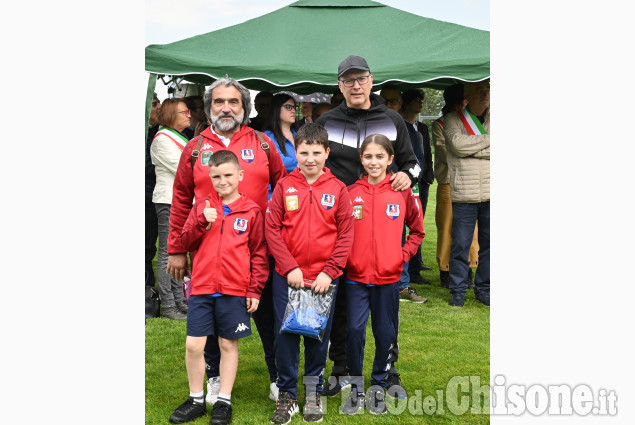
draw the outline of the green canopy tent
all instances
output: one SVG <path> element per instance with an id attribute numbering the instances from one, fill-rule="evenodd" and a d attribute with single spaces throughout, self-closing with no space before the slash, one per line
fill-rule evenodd
<path id="1" fill-rule="evenodd" d="M 336 67 L 344 58 L 352 54 L 362 56 L 367 60 L 374 76 L 374 88 L 390 82 L 402 88 L 420 87 L 443 88 L 457 81 L 477 81 L 490 77 L 489 32 L 419 16 L 369 0 L 301 0 L 275 11 L 234 26 L 164 45 L 148 45 L 145 50 L 146 71 L 150 73 L 147 108 L 148 115 L 157 75 L 180 77 L 189 82 L 207 85 L 226 75 L 239 81 L 251 90 L 290 91 L 300 94 L 316 92 L 332 93 L 337 85 Z M 310 34 L 300 37 L 297 32 L 300 28 Z"/>

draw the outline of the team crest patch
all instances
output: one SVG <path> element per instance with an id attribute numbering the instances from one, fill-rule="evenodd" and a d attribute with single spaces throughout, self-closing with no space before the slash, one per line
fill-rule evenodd
<path id="1" fill-rule="evenodd" d="M 239 235 L 247 231 L 248 223 L 248 219 L 236 218 L 235 223 L 234 221 L 233 227 L 234 231 Z"/>
<path id="2" fill-rule="evenodd" d="M 389 219 L 394 220 L 398 218 L 400 214 L 400 205 L 398 204 L 387 204 L 386 214 Z"/>
<path id="3" fill-rule="evenodd" d="M 208 165 L 210 159 L 213 153 L 212 151 L 203 151 L 205 152 L 201 152 L 201 161 L 202 165 Z"/>
<path id="4" fill-rule="evenodd" d="M 363 205 L 354 205 L 353 208 L 353 215 L 356 221 L 357 220 L 361 220 L 363 217 Z"/>
<path id="5" fill-rule="evenodd" d="M 291 195 L 289 196 L 285 196 L 286 211 L 294 211 L 299 209 L 299 200 L 298 195 Z"/>
<path id="6" fill-rule="evenodd" d="M 334 205 L 335 201 L 335 195 L 325 194 L 323 194 L 322 197 L 321 201 L 321 205 L 327 210 L 331 209 Z"/>
<path id="7" fill-rule="evenodd" d="M 248 163 L 252 162 L 254 159 L 254 153 L 252 149 L 242 149 L 241 152 L 241 156 L 242 160 Z"/>

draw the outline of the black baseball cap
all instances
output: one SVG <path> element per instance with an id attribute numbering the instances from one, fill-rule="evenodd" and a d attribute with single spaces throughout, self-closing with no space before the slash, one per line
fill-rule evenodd
<path id="1" fill-rule="evenodd" d="M 370 72 L 369 66 L 364 58 L 359 56 L 352 55 L 347 57 L 344 61 L 341 62 L 338 68 L 338 78 L 340 78 L 343 74 L 352 69 L 355 69 Z"/>

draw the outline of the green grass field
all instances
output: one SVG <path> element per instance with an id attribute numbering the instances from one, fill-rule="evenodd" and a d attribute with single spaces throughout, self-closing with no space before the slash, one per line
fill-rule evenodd
<path id="1" fill-rule="evenodd" d="M 450 295 L 448 290 L 441 287 L 436 262 L 436 228 L 434 222 L 436 183 L 431 186 L 424 225 L 426 234 L 422 248 L 422 256 L 426 265 L 431 266 L 434 270 L 422 273 L 433 285 L 413 285 L 419 294 L 429 299 L 426 304 L 400 303 L 399 359 L 397 366 L 409 397 L 406 403 L 392 405 L 388 398 L 389 414 L 376 417 L 367 412 L 351 417 L 339 413 L 339 407 L 343 403 L 342 394 L 328 399 L 324 423 L 358 424 L 368 423 L 377 424 L 489 424 L 488 414 L 473 414 L 469 408 L 476 405 L 475 399 L 467 399 L 468 403 L 457 405 L 453 400 L 471 395 L 469 387 L 463 386 L 457 394 L 454 377 L 479 377 L 481 385 L 489 385 L 489 308 L 475 301 L 472 290 L 468 291 L 464 308 L 455 308 L 448 305 Z M 146 425 L 169 424 L 168 419 L 175 408 L 187 398 L 189 391 L 184 361 L 186 322 L 158 318 L 146 320 Z M 232 394 L 233 424 L 268 424 L 276 404 L 268 398 L 269 381 L 262 348 L 256 327 L 252 322 L 252 335 L 240 341 L 240 360 L 237 378 Z M 364 363 L 364 372 L 368 386 L 374 351 L 374 341 L 369 321 Z M 209 423 L 209 415 L 190 423 L 199 425 Z M 290 423 L 302 423 L 302 415 L 296 415 Z M 304 397 L 303 389 L 299 389 L 299 401 Z M 330 376 L 330 361 L 326 370 L 326 377 Z M 303 371 L 302 359 L 299 370 Z"/>

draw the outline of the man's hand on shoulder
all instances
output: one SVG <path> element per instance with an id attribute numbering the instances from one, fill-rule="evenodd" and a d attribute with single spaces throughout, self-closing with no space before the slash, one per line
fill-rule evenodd
<path id="1" fill-rule="evenodd" d="M 391 182 L 391 188 L 395 191 L 403 191 L 409 189 L 411 186 L 411 180 L 409 176 L 405 172 L 399 171 L 391 176 L 390 180 Z"/>

